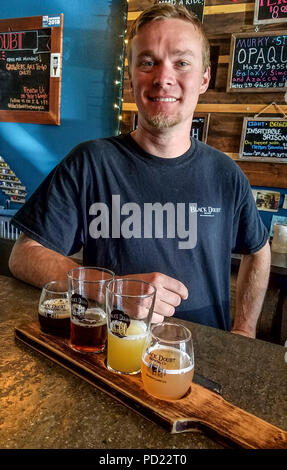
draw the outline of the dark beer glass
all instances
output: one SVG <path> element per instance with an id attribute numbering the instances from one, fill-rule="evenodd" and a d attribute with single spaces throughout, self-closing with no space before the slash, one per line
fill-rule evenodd
<path id="1" fill-rule="evenodd" d="M 69 296 L 71 307 L 71 312 L 70 323 L 71 333 L 70 337 L 71 341 L 71 348 L 79 352 L 86 353 L 98 353 L 104 350 L 107 337 L 107 320 L 105 298 L 105 294 L 106 284 L 114 278 L 114 273 L 108 269 L 95 267 L 80 267 L 72 269 L 68 274 Z"/>
<path id="2" fill-rule="evenodd" d="M 38 317 L 42 332 L 63 337 L 70 337 L 70 308 L 68 288 L 68 284 L 67 280 L 55 280 L 44 285 L 41 294 L 39 304 Z"/>

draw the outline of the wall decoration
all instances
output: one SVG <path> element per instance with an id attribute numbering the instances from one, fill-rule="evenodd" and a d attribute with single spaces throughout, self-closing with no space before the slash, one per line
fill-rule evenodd
<path id="1" fill-rule="evenodd" d="M 253 23 L 256 24 L 265 24 L 276 23 L 287 22 L 287 4 L 286 0 L 255 0 L 254 18 Z"/>
<path id="2" fill-rule="evenodd" d="M 196 14 L 201 22 L 203 22 L 204 8 L 205 0 L 157 0 L 157 3 L 162 3 L 177 4 L 185 6 L 188 10 L 190 10 Z"/>
<path id="3" fill-rule="evenodd" d="M 49 22 L 49 17 L 45 23 L 42 16 L 22 18 L 0 19 L 0 121 L 45 124 L 60 124 L 60 98 L 63 15 L 56 16 Z M 57 25 L 54 18 L 58 19 Z"/>
<path id="4" fill-rule="evenodd" d="M 253 195 L 256 203 L 256 205 L 259 210 L 271 212 L 278 212 L 279 208 L 280 196 L 280 192 L 261 190 L 252 190 Z"/>
<path id="5" fill-rule="evenodd" d="M 230 56 L 227 85 L 227 92 L 277 92 L 282 92 L 286 90 L 287 70 L 287 35 L 273 32 L 242 34 L 232 34 L 231 39 Z"/>
<path id="6" fill-rule="evenodd" d="M 245 117 L 243 123 L 242 133 L 239 154 L 239 159 L 258 161 L 276 161 L 276 163 L 287 163 L 287 119 L 277 118 L 260 118 L 256 117 L 252 118 Z"/>

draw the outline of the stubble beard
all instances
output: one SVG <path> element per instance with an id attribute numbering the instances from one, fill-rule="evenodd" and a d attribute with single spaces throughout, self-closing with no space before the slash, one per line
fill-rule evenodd
<path id="1" fill-rule="evenodd" d="M 145 118 L 148 124 L 157 129 L 166 129 L 175 126 L 181 122 L 182 118 L 181 114 L 179 113 L 174 116 L 171 116 L 167 114 L 162 112 L 163 113 L 159 113 L 152 115 L 145 115 Z"/>

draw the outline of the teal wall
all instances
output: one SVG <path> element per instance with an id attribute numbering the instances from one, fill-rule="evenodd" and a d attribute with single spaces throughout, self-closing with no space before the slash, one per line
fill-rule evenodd
<path id="1" fill-rule="evenodd" d="M 0 153 L 28 190 L 28 198 L 53 167 L 77 144 L 82 141 L 117 134 L 118 118 L 113 106 L 119 95 L 119 89 L 113 82 L 121 77 L 117 67 L 121 62 L 123 38 L 121 36 L 125 28 L 124 19 L 126 0 L 0 0 L 0 19 L 44 15 L 64 14 L 61 106 L 61 126 L 0 122 Z M 7 199 L 0 190 L 0 206 Z M 19 205 L 13 203 L 10 207 L 18 209 Z"/>

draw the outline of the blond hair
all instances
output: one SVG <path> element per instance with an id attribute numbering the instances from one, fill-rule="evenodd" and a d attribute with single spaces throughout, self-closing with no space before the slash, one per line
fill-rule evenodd
<path id="1" fill-rule="evenodd" d="M 127 53 L 129 68 L 129 74 L 132 61 L 132 40 L 139 30 L 141 28 L 145 25 L 151 22 L 168 19 L 181 19 L 191 23 L 198 31 L 202 39 L 202 51 L 203 73 L 210 65 L 210 47 L 208 39 L 201 23 L 196 14 L 188 10 L 183 6 L 163 3 L 154 5 L 143 11 L 133 24 L 128 36 Z"/>

